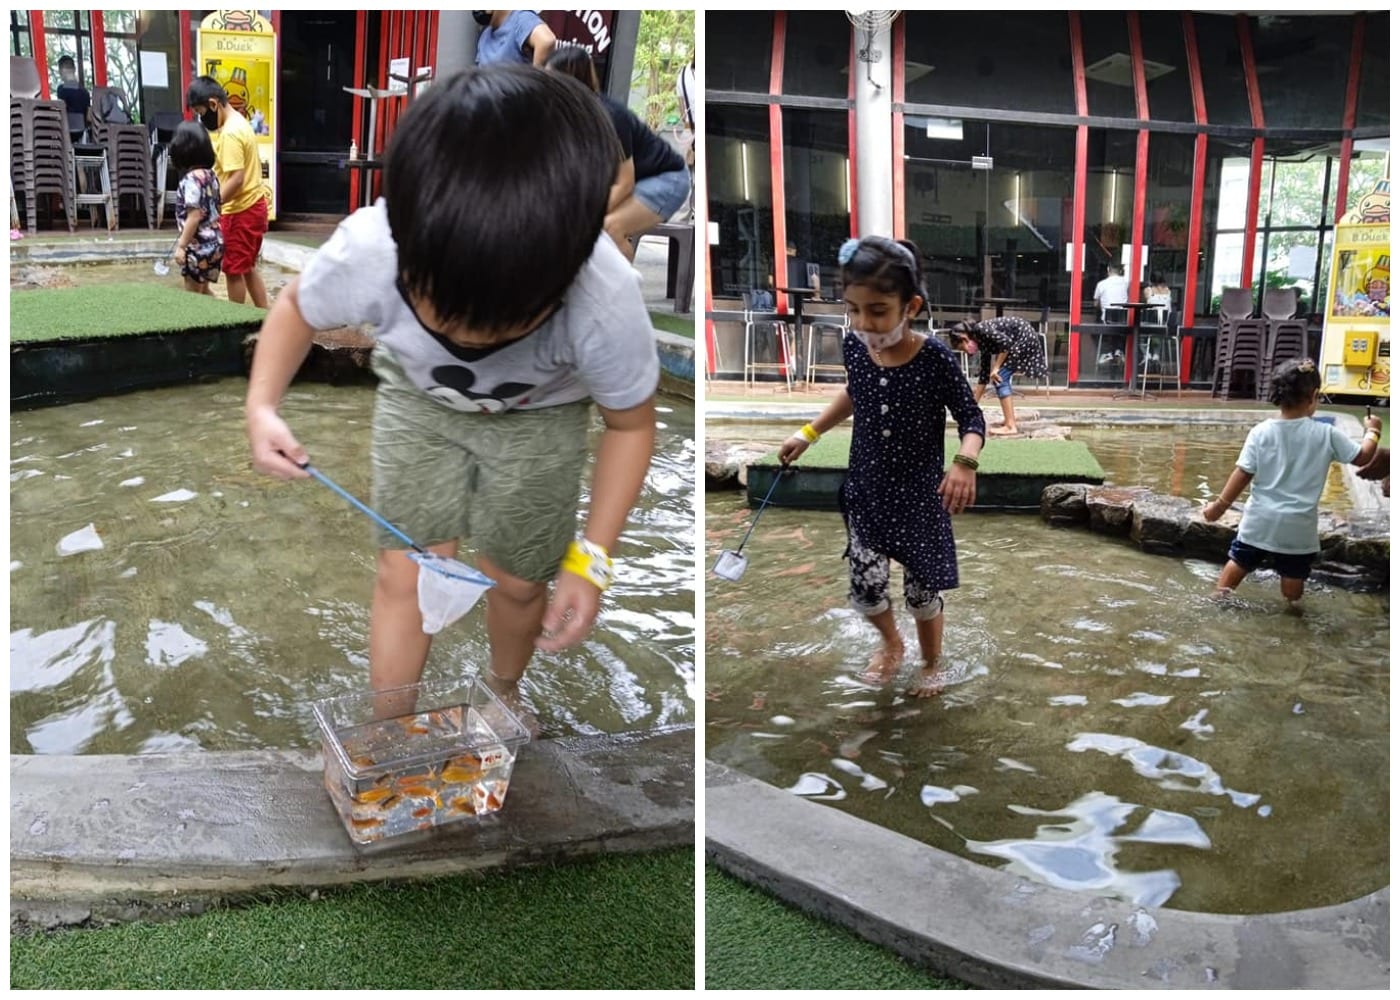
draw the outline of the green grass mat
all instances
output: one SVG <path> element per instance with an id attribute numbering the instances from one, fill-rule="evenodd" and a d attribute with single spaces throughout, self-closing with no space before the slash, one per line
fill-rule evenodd
<path id="1" fill-rule="evenodd" d="M 1373 415 L 1379 416 L 1382 421 L 1382 425 L 1380 447 L 1390 447 L 1390 425 L 1392 418 L 1390 407 L 1372 407 Z M 1359 423 L 1364 423 L 1366 412 L 1366 406 L 1348 406 L 1326 405 L 1319 408 L 1319 415 L 1331 412 L 1351 414 Z"/>
<path id="2" fill-rule="evenodd" d="M 283 898 L 166 922 L 11 937 L 11 987 L 69 989 L 119 988 L 342 989 L 405 988 L 635 988 L 691 989 L 695 977 L 694 852 L 688 847 L 644 855 L 613 856 L 553 868 L 525 869 L 399 885 L 371 884 L 334 891 L 313 902 L 305 897 Z"/>
<path id="3" fill-rule="evenodd" d="M 10 339 L 12 343 L 86 340 L 188 330 L 260 325 L 264 311 L 159 285 L 134 283 L 57 289 L 40 289 L 10 295 Z"/>
<path id="4" fill-rule="evenodd" d="M 1084 443 L 1075 441 L 1020 439 L 989 440 L 979 456 L 979 473 L 995 475 L 1053 475 L 1095 477 L 1103 479 L 1105 472 Z M 821 469 L 845 469 L 848 465 L 851 431 L 838 429 L 827 433 L 817 442 L 809 447 L 794 464 L 798 468 Z M 776 465 L 778 452 L 774 450 L 756 461 L 755 465 Z M 945 467 L 950 464 L 957 445 L 951 437 L 945 450 Z"/>
<path id="5" fill-rule="evenodd" d="M 671 313 L 652 311 L 649 314 L 654 328 L 694 340 L 694 318 L 682 316 Z"/>
<path id="6" fill-rule="evenodd" d="M 705 876 L 706 919 L 706 987 L 712 989 L 959 989 L 970 988 L 960 981 L 942 978 L 920 970 L 895 955 L 837 926 L 820 921 L 708 865 Z"/>

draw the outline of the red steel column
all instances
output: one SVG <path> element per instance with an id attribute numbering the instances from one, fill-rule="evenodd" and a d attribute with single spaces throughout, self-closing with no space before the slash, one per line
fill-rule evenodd
<path id="1" fill-rule="evenodd" d="M 1255 139 L 1252 145 L 1241 275 L 1241 287 L 1252 288 L 1255 242 L 1258 230 L 1258 214 L 1265 140 L 1260 136 Z M 1249 15 L 1239 14 L 1236 18 L 1246 85 L 1254 129 L 1263 129 L 1265 124 L 1249 25 Z"/>
<path id="2" fill-rule="evenodd" d="M 1204 192 L 1208 139 L 1204 132 L 1199 132 L 1196 137 L 1191 203 L 1188 232 L 1186 277 L 1182 305 L 1182 326 L 1189 329 L 1194 326 L 1195 304 L 1200 267 L 1200 250 L 1203 231 Z M 1203 126 L 1208 124 L 1207 112 L 1194 19 L 1190 13 L 1182 13 L 1182 22 L 1196 125 Z M 1184 338 L 1181 347 L 1181 368 L 1189 372 L 1194 344 L 1194 338 Z"/>
<path id="3" fill-rule="evenodd" d="M 48 77 L 46 38 L 43 19 L 45 11 L 41 10 L 28 10 L 31 44 L 31 48 L 38 72 L 40 83 L 40 97 L 44 100 L 51 100 Z"/>
<path id="4" fill-rule="evenodd" d="M 1346 198 L 1348 193 L 1350 162 L 1353 146 L 1352 131 L 1355 127 L 1364 44 L 1365 14 L 1359 13 L 1355 15 L 1351 54 L 1343 122 L 1344 134 L 1340 151 L 1334 223 L 1340 222 L 1346 212 Z"/>
<path id="5" fill-rule="evenodd" d="M 786 241 L 785 176 L 783 158 L 782 109 L 777 103 L 769 104 L 771 205 L 773 218 L 775 303 L 778 313 L 787 313 L 787 297 L 776 292 L 777 287 L 788 285 Z M 774 24 L 770 71 L 770 95 L 781 95 L 786 31 L 786 11 L 776 11 L 774 17 Z"/>
<path id="6" fill-rule="evenodd" d="M 179 30 L 181 90 L 180 101 L 183 112 L 186 118 L 190 117 L 188 111 L 184 109 L 186 95 L 192 79 L 191 36 L 191 19 L 189 10 L 181 10 L 178 16 Z"/>
<path id="7" fill-rule="evenodd" d="M 95 86 L 107 86 L 108 82 L 107 74 L 104 12 L 100 10 L 93 10 L 88 12 L 90 21 L 91 31 L 90 35 L 93 61 L 93 82 Z M 139 95 L 128 95 L 139 104 L 140 99 Z"/>

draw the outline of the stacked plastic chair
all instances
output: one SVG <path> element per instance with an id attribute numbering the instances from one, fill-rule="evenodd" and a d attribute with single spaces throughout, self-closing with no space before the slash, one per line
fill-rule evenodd
<path id="1" fill-rule="evenodd" d="M 1217 322 L 1219 326 L 1215 367 L 1212 380 L 1212 396 L 1253 398 L 1259 388 L 1265 356 L 1266 321 L 1253 316 L 1253 295 L 1249 288 L 1224 288 Z M 1237 382 L 1250 387 L 1250 392 L 1234 393 Z"/>
<path id="2" fill-rule="evenodd" d="M 98 110 L 106 105 L 105 94 L 109 90 L 116 93 L 122 105 L 126 105 L 125 95 L 117 88 L 94 88 L 89 120 L 94 140 L 106 148 L 107 164 L 112 183 L 113 200 L 119 209 L 123 197 L 135 197 L 140 199 L 145 211 L 149 229 L 155 229 L 155 178 L 150 134 L 146 126 L 134 124 L 116 124 L 104 121 Z"/>
<path id="3" fill-rule="evenodd" d="M 1266 289 L 1262 308 L 1267 329 L 1266 346 L 1263 371 L 1259 386 L 1259 399 L 1267 399 L 1273 370 L 1282 362 L 1307 356 L 1307 329 L 1305 320 L 1294 318 L 1297 311 L 1297 288 Z"/>
<path id="4" fill-rule="evenodd" d="M 11 178 L 22 179 L 28 230 L 31 235 L 37 232 L 38 200 L 40 196 L 56 195 L 61 199 L 69 230 L 75 232 L 77 203 L 73 155 L 69 134 L 66 106 L 62 101 L 44 101 L 15 98 L 11 100 Z"/>

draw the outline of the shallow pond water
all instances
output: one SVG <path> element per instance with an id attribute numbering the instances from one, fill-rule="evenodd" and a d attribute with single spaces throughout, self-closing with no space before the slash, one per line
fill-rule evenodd
<path id="1" fill-rule="evenodd" d="M 368 619 L 375 558 L 370 521 L 315 481 L 279 482 L 252 472 L 242 425 L 243 379 L 230 380 L 11 414 L 11 753 L 124 753 L 315 746 L 317 742 L 309 701 L 362 689 L 367 685 Z M 694 691 L 694 413 L 688 401 L 660 400 L 658 452 L 618 552 L 618 581 L 608 593 L 598 625 L 582 646 L 562 654 L 537 654 L 524 683 L 526 698 L 538 712 L 542 735 L 627 731 L 692 720 Z M 320 468 L 354 494 L 368 499 L 371 389 L 297 385 L 289 393 L 283 414 Z M 487 661 L 483 606 L 436 637 L 423 678 L 451 676 Z M 59 555 L 59 542 L 92 524 L 102 549 Z"/>
<path id="2" fill-rule="evenodd" d="M 1106 472 L 1106 485 L 1146 487 L 1158 493 L 1187 497 L 1203 503 L 1220 492 L 1234 468 L 1250 425 L 1218 427 L 1178 424 L 1153 427 L 1129 426 L 1118 427 L 1070 425 L 1070 439 L 1085 443 Z M 737 422 L 711 422 L 708 427 L 708 439 L 771 445 L 776 448 L 792 431 L 786 424 Z M 1352 511 L 1352 503 L 1340 465 L 1332 465 L 1320 502 L 1321 509 L 1340 514 Z"/>
<path id="3" fill-rule="evenodd" d="M 839 515 L 776 509 L 766 513 L 745 551 L 750 565 L 740 583 L 707 578 L 706 741 L 710 759 L 951 852 L 1050 884 L 1154 905 L 1226 913 L 1272 912 L 1347 901 L 1389 883 L 1389 595 L 1360 595 L 1312 585 L 1302 619 L 1284 615 L 1274 579 L 1249 579 L 1228 607 L 1207 600 L 1219 564 L 1146 555 L 1127 543 L 1049 527 L 1033 516 L 974 514 L 955 519 L 962 586 L 947 598 L 947 688 L 927 702 L 904 695 L 918 650 L 911 620 L 897 609 L 909 656 L 896 685 L 871 688 L 858 678 L 876 644 L 874 630 L 846 605 L 845 535 Z M 737 544 L 750 514 L 738 494 L 709 494 L 706 500 L 706 565 Z M 855 844 L 851 863 L 865 865 Z"/>

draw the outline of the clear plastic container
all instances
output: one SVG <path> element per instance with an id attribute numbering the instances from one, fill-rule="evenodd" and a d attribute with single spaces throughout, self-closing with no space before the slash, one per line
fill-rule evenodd
<path id="1" fill-rule="evenodd" d="M 313 709 L 322 736 L 325 785 L 352 840 L 363 845 L 449 823 L 489 815 L 503 807 L 518 747 L 529 741 L 529 731 L 480 679 L 470 677 L 459 680 L 429 682 L 377 692 L 366 692 L 315 701 Z"/>

